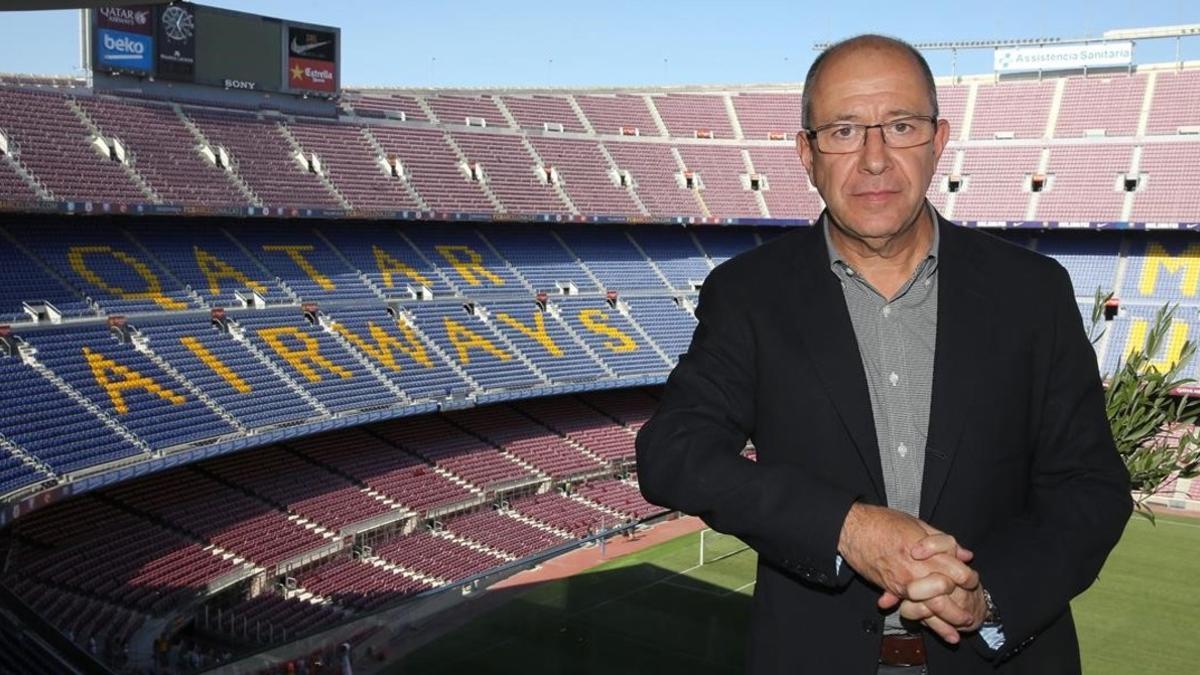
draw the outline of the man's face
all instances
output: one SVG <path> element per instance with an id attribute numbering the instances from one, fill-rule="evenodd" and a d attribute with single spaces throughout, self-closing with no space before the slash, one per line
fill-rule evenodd
<path id="1" fill-rule="evenodd" d="M 857 152 L 845 154 L 826 154 L 817 150 L 815 142 L 802 132 L 797 138 L 797 147 L 806 171 L 837 223 L 854 235 L 868 240 L 890 237 L 903 230 L 921 215 L 925 195 L 949 135 L 949 124 L 939 119 L 933 142 L 914 147 L 898 149 L 885 146 L 880 129 L 869 129 L 864 146 Z M 924 78 L 918 65 L 907 55 L 895 50 L 865 47 L 833 57 L 820 72 L 812 92 L 810 129 L 839 121 L 871 125 L 913 115 L 933 115 Z"/>

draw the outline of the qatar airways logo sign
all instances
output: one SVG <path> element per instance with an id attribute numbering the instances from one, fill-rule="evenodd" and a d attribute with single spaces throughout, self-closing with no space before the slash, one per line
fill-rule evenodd
<path id="1" fill-rule="evenodd" d="M 152 8 L 144 6 L 126 6 L 124 7 L 103 7 L 98 9 L 96 22 L 98 28 L 109 28 L 145 34 L 149 34 L 153 29 Z"/>

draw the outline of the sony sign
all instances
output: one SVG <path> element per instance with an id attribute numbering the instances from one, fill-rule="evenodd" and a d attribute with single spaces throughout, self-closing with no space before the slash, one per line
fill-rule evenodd
<path id="1" fill-rule="evenodd" d="M 257 90 L 257 83 L 253 81 L 230 79 L 224 79 L 224 85 L 226 89 L 251 90 Z"/>

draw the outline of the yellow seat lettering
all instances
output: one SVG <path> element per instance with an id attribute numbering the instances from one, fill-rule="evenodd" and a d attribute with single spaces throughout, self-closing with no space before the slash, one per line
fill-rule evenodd
<path id="1" fill-rule="evenodd" d="M 394 278 L 397 274 L 402 275 L 417 283 L 426 287 L 432 288 L 434 284 L 426 277 L 409 265 L 395 258 L 378 246 L 373 245 L 372 250 L 377 267 L 382 277 L 385 287 L 394 288 Z"/>
<path id="2" fill-rule="evenodd" d="M 187 310 L 187 304 L 166 296 L 162 291 L 161 281 L 147 264 L 133 256 L 109 246 L 73 246 L 68 249 L 67 258 L 72 269 L 89 283 L 113 295 L 126 300 L 149 300 L 166 310 Z M 145 290 L 135 291 L 112 285 L 87 265 L 86 256 L 106 256 L 118 261 L 128 267 L 145 282 Z"/>
<path id="3" fill-rule="evenodd" d="M 1143 296 L 1151 296 L 1155 293 L 1160 268 L 1171 274 L 1178 274 L 1182 271 L 1182 277 L 1179 281 L 1181 293 L 1186 297 L 1194 297 L 1200 284 L 1200 244 L 1189 244 L 1179 256 L 1171 255 L 1160 243 L 1150 242 L 1147 247 L 1139 281 L 1139 293 Z"/>
<path id="4" fill-rule="evenodd" d="M 307 274 L 312 281 L 326 291 L 336 290 L 336 285 L 330 278 L 316 269 L 304 254 L 313 252 L 315 248 L 311 245 L 263 245 L 262 249 L 267 252 L 283 252 L 303 271 Z"/>
<path id="5" fill-rule="evenodd" d="M 337 364 L 320 354 L 318 340 L 292 325 L 259 329 L 256 333 L 280 356 L 311 382 L 322 382 L 318 368 L 332 373 L 343 379 L 349 379 L 353 376 L 351 371 Z"/>
<path id="6" fill-rule="evenodd" d="M 495 315 L 497 319 L 537 342 L 550 354 L 555 357 L 564 357 L 564 352 L 549 335 L 545 327 L 543 313 L 537 310 L 533 314 L 533 326 L 525 325 L 507 313 L 499 312 Z"/>
<path id="7" fill-rule="evenodd" d="M 368 322 L 369 333 L 375 344 L 373 345 L 340 323 L 335 323 L 332 328 L 361 350 L 390 369 L 399 373 L 402 369 L 395 352 L 403 353 L 427 369 L 434 366 L 426 351 L 425 346 L 419 341 L 411 328 L 401 324 L 396 325 L 403 335 L 403 341 L 391 335 L 383 328 L 372 322 Z"/>
<path id="8" fill-rule="evenodd" d="M 144 390 L 161 398 L 175 405 L 186 403 L 186 398 L 159 384 L 152 379 L 97 352 L 93 351 L 86 346 L 81 349 L 97 384 L 104 389 L 118 414 L 125 414 L 130 411 L 124 396 L 125 391 L 136 389 Z"/>
<path id="9" fill-rule="evenodd" d="M 483 285 L 479 277 L 485 278 L 491 281 L 494 285 L 501 286 L 505 283 L 502 278 L 484 267 L 481 254 L 464 245 L 438 245 L 434 247 L 438 252 L 462 277 L 468 285 L 475 286 Z"/>
<path id="10" fill-rule="evenodd" d="M 218 375 L 233 388 L 240 393 L 246 394 L 252 392 L 252 387 L 235 373 L 232 369 L 215 355 L 210 352 L 195 336 L 182 336 L 179 341 L 186 348 L 206 366 Z"/>
<path id="11" fill-rule="evenodd" d="M 193 250 L 196 263 L 202 274 L 205 278 L 211 295 L 216 296 L 222 295 L 221 280 L 228 280 L 236 281 L 241 287 L 250 289 L 265 296 L 268 291 L 265 285 L 252 279 L 216 256 L 199 247 L 194 246 Z"/>
<path id="12" fill-rule="evenodd" d="M 1150 356 L 1155 357 L 1151 364 L 1162 373 L 1178 362 L 1189 333 L 1189 326 L 1187 322 L 1177 320 L 1172 322 L 1167 338 L 1164 354 Z M 1132 351 L 1145 348 L 1147 335 L 1149 328 L 1149 321 L 1139 318 L 1132 321 L 1123 356 L 1125 359 Z"/>
<path id="13" fill-rule="evenodd" d="M 578 318 L 588 331 L 614 339 L 605 341 L 603 345 L 612 352 L 618 353 L 637 351 L 637 343 L 627 334 L 618 328 L 601 322 L 608 320 L 608 315 L 600 309 L 583 309 L 578 314 Z"/>
<path id="14" fill-rule="evenodd" d="M 492 342 L 458 322 L 448 317 L 443 317 L 444 326 L 449 340 L 455 347 L 461 364 L 466 365 L 470 363 L 470 349 L 480 349 L 492 355 L 501 361 L 507 361 L 511 359 L 511 355 L 495 346 Z"/>

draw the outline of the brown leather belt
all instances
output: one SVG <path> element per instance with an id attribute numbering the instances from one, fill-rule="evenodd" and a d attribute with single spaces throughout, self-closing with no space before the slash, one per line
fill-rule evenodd
<path id="1" fill-rule="evenodd" d="M 881 665 L 896 666 L 909 666 L 924 665 L 926 660 L 922 634 L 906 634 L 884 635 L 882 639 L 879 661 Z"/>

